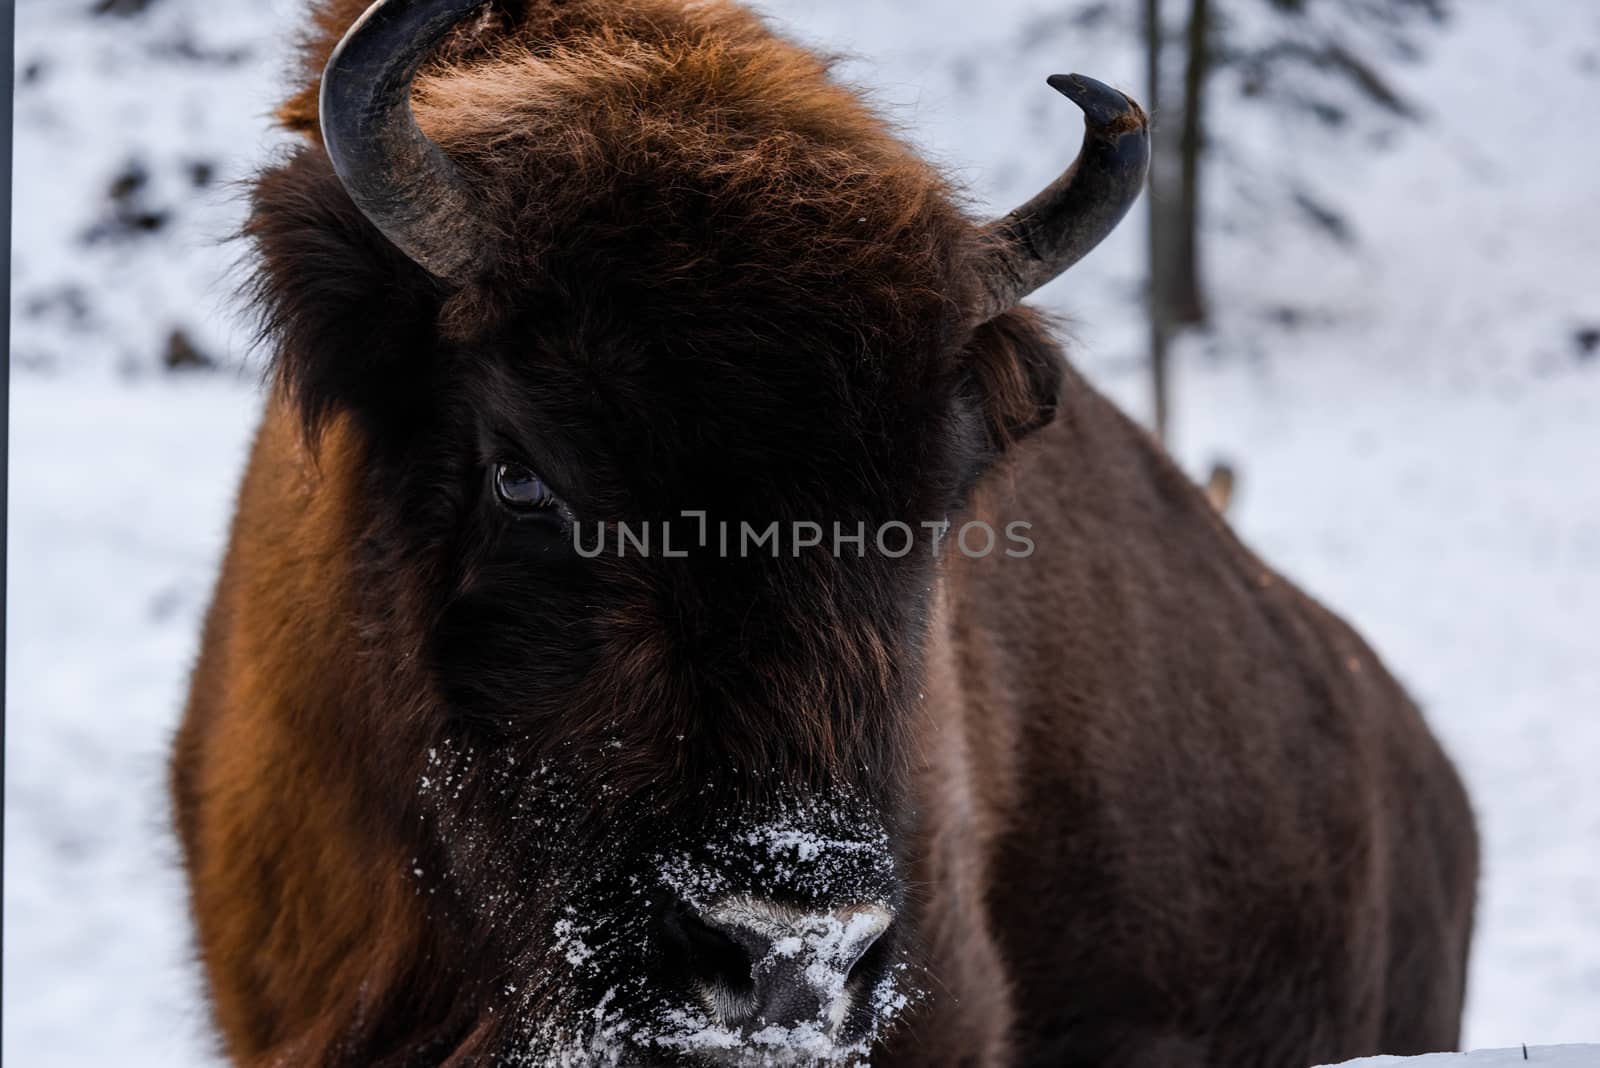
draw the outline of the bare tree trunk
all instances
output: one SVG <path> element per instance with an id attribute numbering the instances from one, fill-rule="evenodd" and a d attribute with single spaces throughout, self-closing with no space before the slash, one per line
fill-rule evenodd
<path id="1" fill-rule="evenodd" d="M 1185 325 L 1203 325 L 1207 317 L 1199 260 L 1199 248 L 1201 159 L 1204 148 L 1204 101 L 1210 61 L 1210 0 L 1191 0 L 1187 36 L 1187 52 L 1184 78 L 1183 125 L 1180 148 L 1181 174 L 1177 209 L 1171 313 L 1173 322 Z"/>
<path id="2" fill-rule="evenodd" d="M 1152 428 L 1158 440 L 1165 441 L 1169 418 L 1168 340 L 1170 335 L 1169 316 L 1169 258 L 1166 254 L 1167 222 L 1163 153 L 1160 148 L 1159 123 L 1161 100 L 1161 64 L 1163 45 L 1163 30 L 1161 18 L 1161 0 L 1145 0 L 1144 21 L 1147 67 L 1147 101 L 1150 114 L 1154 117 L 1157 131 L 1150 162 L 1148 198 L 1149 273 L 1148 300 L 1153 397 Z"/>

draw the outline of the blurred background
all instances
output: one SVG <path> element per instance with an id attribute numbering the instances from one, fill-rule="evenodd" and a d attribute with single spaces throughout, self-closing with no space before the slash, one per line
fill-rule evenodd
<path id="1" fill-rule="evenodd" d="M 1360 627 L 1410 688 L 1464 771 L 1481 815 L 1486 867 L 1465 1039 L 1473 1047 L 1600 1040 L 1600 127 L 1600 2 L 1566 0 L 769 0 L 758 6 L 791 35 L 841 56 L 840 76 L 864 87 L 917 145 L 961 180 L 981 215 L 1008 211 L 1060 171 L 1082 134 L 1074 109 L 1043 85 L 1046 74 L 1081 70 L 1153 103 L 1158 135 L 1154 195 L 1111 241 L 1039 299 L 1070 320 L 1074 359 L 1098 385 L 1158 432 L 1197 481 L 1234 486 L 1230 517 L 1254 548 Z M 211 1064 L 164 797 L 164 763 L 259 400 L 260 360 L 240 309 L 242 182 L 282 144 L 268 127 L 303 11 L 300 0 L 18 0 L 17 43 L 3 1059 L 14 1066 Z"/>

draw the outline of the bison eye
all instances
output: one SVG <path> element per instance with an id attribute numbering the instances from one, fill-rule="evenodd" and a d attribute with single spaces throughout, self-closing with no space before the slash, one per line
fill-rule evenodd
<path id="1" fill-rule="evenodd" d="M 561 503 L 545 482 L 527 467 L 513 463 L 500 463 L 494 468 L 494 483 L 497 496 L 504 505 L 517 512 L 535 512 L 557 508 Z"/>

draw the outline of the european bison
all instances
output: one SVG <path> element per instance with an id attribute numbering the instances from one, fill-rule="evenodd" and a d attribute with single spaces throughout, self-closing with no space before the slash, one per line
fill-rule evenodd
<path id="1" fill-rule="evenodd" d="M 1361 1054 L 1450 1048 L 1457 1040 L 1476 874 L 1474 823 L 1460 783 L 1412 704 L 1359 636 L 1252 556 L 1157 446 L 1073 371 L 1043 318 L 1018 303 L 1105 237 L 1139 193 L 1148 149 L 1144 114 L 1123 95 L 1080 76 L 1051 79 L 1088 117 L 1079 161 L 1026 207 L 987 227 L 816 57 L 724 0 L 386 0 L 324 0 L 306 44 L 307 76 L 280 116 L 305 141 L 257 179 L 248 229 L 274 374 L 172 763 L 175 806 L 213 1008 L 228 1055 L 239 1066 L 468 1065 L 1299 1066 Z"/>

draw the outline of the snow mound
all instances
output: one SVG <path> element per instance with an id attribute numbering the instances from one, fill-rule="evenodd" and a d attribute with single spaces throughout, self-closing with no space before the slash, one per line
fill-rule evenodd
<path id="1" fill-rule="evenodd" d="M 1410 1058 L 1386 1056 L 1367 1058 L 1349 1062 L 1340 1068 L 1376 1068 L 1389 1065 L 1419 1066 L 1423 1068 L 1511 1068 L 1515 1066 L 1534 1065 L 1540 1068 L 1600 1068 L 1600 1045 L 1557 1045 L 1481 1051 L 1470 1053 L 1442 1053 Z"/>

